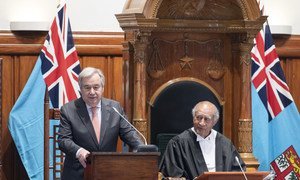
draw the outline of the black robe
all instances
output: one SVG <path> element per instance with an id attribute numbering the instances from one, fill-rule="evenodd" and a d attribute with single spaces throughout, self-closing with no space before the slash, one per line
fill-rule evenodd
<path id="1" fill-rule="evenodd" d="M 161 173 L 166 177 L 184 177 L 187 179 L 193 179 L 208 170 L 198 141 L 196 141 L 197 136 L 195 134 L 190 128 L 182 133 L 174 137 L 169 141 L 159 167 Z M 243 169 L 245 169 L 245 165 L 240 156 L 238 152 L 230 140 L 223 135 L 217 132 L 216 141 L 216 171 L 241 171 L 237 162 L 235 159 L 236 155 L 238 157 Z"/>

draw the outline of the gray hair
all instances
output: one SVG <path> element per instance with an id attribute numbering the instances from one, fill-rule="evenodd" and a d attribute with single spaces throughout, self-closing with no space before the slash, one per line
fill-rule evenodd
<path id="1" fill-rule="evenodd" d="M 80 88 L 82 88 L 83 84 L 82 83 L 83 79 L 86 78 L 90 77 L 95 74 L 98 74 L 100 78 L 100 83 L 103 88 L 105 84 L 105 77 L 102 71 L 99 69 L 91 67 L 87 67 L 85 68 L 80 72 L 78 82 Z"/>
<path id="2" fill-rule="evenodd" d="M 217 121 L 219 118 L 219 111 L 217 107 L 212 103 L 208 101 L 202 101 L 198 103 L 197 103 L 192 110 L 192 114 L 194 118 L 196 114 L 196 112 L 197 106 L 204 105 L 206 104 L 214 108 L 215 110 L 215 114 L 214 112 L 213 117 L 214 121 Z"/>

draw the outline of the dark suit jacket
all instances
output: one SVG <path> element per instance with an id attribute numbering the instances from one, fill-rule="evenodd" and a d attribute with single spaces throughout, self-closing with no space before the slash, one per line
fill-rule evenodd
<path id="1" fill-rule="evenodd" d="M 137 132 L 111 108 L 115 107 L 120 113 L 124 114 L 124 111 L 118 102 L 104 98 L 101 99 L 101 124 L 100 143 L 98 143 L 90 117 L 89 117 L 86 105 L 82 98 L 80 98 L 64 105 L 61 109 L 61 117 L 58 135 L 58 141 L 60 149 L 66 154 L 64 162 L 64 167 L 62 175 L 62 179 L 70 180 L 83 179 L 84 168 L 76 158 L 76 153 L 80 147 L 84 148 L 90 152 L 112 152 L 116 151 L 118 137 L 131 147 L 135 149 L 138 145 L 143 144 Z"/>

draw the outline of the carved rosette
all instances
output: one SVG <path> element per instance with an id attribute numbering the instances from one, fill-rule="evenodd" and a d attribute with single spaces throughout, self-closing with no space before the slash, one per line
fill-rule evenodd
<path id="1" fill-rule="evenodd" d="M 239 144 L 238 149 L 239 152 L 247 153 L 251 153 L 252 151 L 252 120 L 250 119 L 239 119 L 238 134 L 238 140 Z"/>

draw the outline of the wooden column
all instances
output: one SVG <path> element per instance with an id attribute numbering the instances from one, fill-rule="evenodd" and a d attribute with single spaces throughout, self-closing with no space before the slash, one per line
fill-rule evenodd
<path id="1" fill-rule="evenodd" d="M 253 46 L 253 36 L 247 38 L 247 41 L 240 44 L 240 58 L 241 86 L 241 90 L 240 113 L 238 121 L 238 150 L 240 153 L 247 166 L 247 171 L 257 171 L 259 164 L 253 155 L 252 150 L 252 125 L 251 102 L 251 58 L 250 53 Z"/>
<path id="2" fill-rule="evenodd" d="M 147 118 L 146 97 L 146 82 L 147 74 L 146 70 L 147 54 L 148 41 L 149 33 L 146 33 L 136 32 L 135 40 L 133 43 L 134 49 L 134 71 L 133 84 L 134 88 L 133 111 L 133 124 L 146 138 L 148 137 L 147 130 L 147 121 L 146 116 Z"/>

